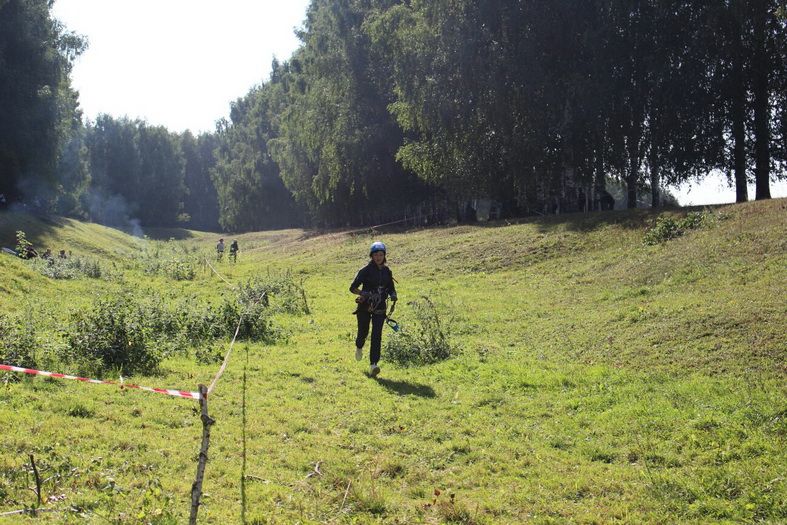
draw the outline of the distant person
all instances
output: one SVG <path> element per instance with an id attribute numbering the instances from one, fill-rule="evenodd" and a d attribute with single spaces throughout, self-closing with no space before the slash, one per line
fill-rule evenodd
<path id="1" fill-rule="evenodd" d="M 26 259 L 30 259 L 38 257 L 39 255 L 35 249 L 34 248 L 32 244 L 28 244 L 25 248 L 23 254 L 22 253 L 22 258 Z"/>
<path id="2" fill-rule="evenodd" d="M 375 377 L 380 373 L 381 341 L 383 325 L 386 318 L 386 301 L 389 296 L 392 302 L 391 312 L 393 312 L 397 298 L 394 281 L 391 270 L 386 266 L 386 247 L 382 242 L 376 241 L 370 247 L 370 262 L 359 271 L 350 286 L 350 292 L 357 295 L 356 302 L 358 306 L 354 313 L 357 318 L 357 330 L 355 358 L 359 361 L 363 358 L 363 347 L 369 332 L 369 324 L 372 324 L 370 356 L 370 376 Z"/>
<path id="3" fill-rule="evenodd" d="M 217 261 L 221 261 L 223 257 L 225 249 L 224 239 L 222 237 L 217 244 L 216 247 L 217 257 Z"/>
<path id="4" fill-rule="evenodd" d="M 67 257 L 66 250 L 62 249 L 59 252 L 58 257 L 61 259 L 67 259 Z"/>
<path id="5" fill-rule="evenodd" d="M 231 243 L 229 255 L 233 262 L 237 262 L 237 255 L 239 251 L 239 247 L 238 242 L 237 240 L 233 240 L 233 242 Z"/>
<path id="6" fill-rule="evenodd" d="M 53 255 L 52 254 L 51 249 L 47 248 L 43 254 L 42 257 L 44 259 L 51 260 L 53 259 Z"/>

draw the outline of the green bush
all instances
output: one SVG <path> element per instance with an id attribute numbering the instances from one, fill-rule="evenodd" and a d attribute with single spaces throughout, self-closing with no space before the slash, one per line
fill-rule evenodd
<path id="1" fill-rule="evenodd" d="M 420 299 L 407 304 L 411 307 L 412 314 L 402 319 L 404 328 L 392 334 L 386 341 L 385 354 L 386 359 L 398 365 L 406 367 L 431 364 L 445 360 L 456 354 L 458 350 L 451 344 L 443 329 L 436 308 L 430 299 L 425 296 Z"/>
<path id="2" fill-rule="evenodd" d="M 158 367 L 162 358 L 162 353 L 149 337 L 150 326 L 141 309 L 130 295 L 126 294 L 111 298 L 99 298 L 95 302 L 91 310 L 74 312 L 72 319 L 72 330 L 66 334 L 67 345 L 66 354 L 66 362 L 74 362 L 79 368 L 80 372 L 87 374 L 102 375 L 110 371 L 118 371 L 124 375 L 132 375 L 136 373 L 153 373 Z"/>
<path id="3" fill-rule="evenodd" d="M 188 248 L 180 245 L 172 239 L 165 242 L 146 239 L 143 250 L 134 257 L 138 265 L 146 275 L 162 275 L 174 280 L 193 280 L 196 276 L 196 269 L 199 264 L 199 254 L 195 253 L 189 254 Z"/>
<path id="4" fill-rule="evenodd" d="M 711 222 L 713 218 L 712 214 L 701 212 L 690 212 L 685 217 L 676 219 L 668 216 L 663 215 L 658 217 L 654 226 L 646 232 L 642 242 L 647 245 L 652 245 L 659 244 L 680 236 L 690 230 L 699 228 Z"/>
<path id="5" fill-rule="evenodd" d="M 25 232 L 19 229 L 16 233 L 16 244 L 15 249 L 17 253 L 20 257 L 24 257 L 27 252 L 28 248 L 32 247 L 32 243 L 27 240 Z"/>
<path id="6" fill-rule="evenodd" d="M 271 306 L 275 312 L 280 312 L 296 314 L 310 313 L 303 286 L 295 281 L 291 273 L 289 271 L 279 274 L 269 274 L 265 276 L 258 276 L 241 285 L 239 295 L 242 301 L 247 302 L 260 300 Z"/>
<path id="7" fill-rule="evenodd" d="M 29 262 L 39 273 L 53 279 L 75 279 L 82 276 L 96 279 L 101 278 L 104 273 L 100 264 L 97 260 L 90 258 L 74 257 L 64 259 L 58 258 L 47 259 L 39 258 L 31 259 Z"/>
<path id="8" fill-rule="evenodd" d="M 111 298 L 98 298 L 91 309 L 74 313 L 70 329 L 65 335 L 67 342 L 61 356 L 63 362 L 76 363 L 82 373 L 98 375 L 118 371 L 125 375 L 154 372 L 163 359 L 176 354 L 186 355 L 194 348 L 200 348 L 218 338 L 232 338 L 239 323 L 238 338 L 269 343 L 279 340 L 284 333 L 275 324 L 264 295 L 261 301 L 247 290 L 228 295 L 216 306 L 201 302 L 194 296 L 165 298 L 155 293 L 149 293 L 143 298 L 129 294 Z M 209 361 L 216 351 L 196 351 L 196 359 L 201 362 Z"/>
<path id="9" fill-rule="evenodd" d="M 37 368 L 36 350 L 37 344 L 34 324 L 30 321 L 26 321 L 20 318 L 14 318 L 3 315 L 0 315 L 0 363 L 29 368 Z"/>
<path id="10" fill-rule="evenodd" d="M 223 333 L 232 336 L 238 328 L 238 334 L 237 339 L 270 342 L 275 342 L 279 337 L 280 331 L 274 326 L 266 300 L 249 299 L 242 297 L 226 297 L 218 311 L 218 321 Z"/>

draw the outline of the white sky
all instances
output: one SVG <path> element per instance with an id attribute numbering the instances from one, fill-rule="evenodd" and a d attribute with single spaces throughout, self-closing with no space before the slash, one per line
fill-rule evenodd
<path id="1" fill-rule="evenodd" d="M 73 86 L 80 92 L 80 104 L 87 118 L 94 119 L 99 113 L 143 119 L 153 125 L 161 125 L 178 132 L 188 129 L 195 133 L 214 130 L 217 119 L 228 116 L 230 103 L 248 92 L 251 87 L 269 79 L 271 59 L 288 60 L 299 44 L 293 30 L 302 24 L 310 0 L 56 0 L 53 14 L 71 30 L 86 36 L 89 42 L 88 50 L 77 59 L 72 75 Z M 682 205 L 695 205 L 735 202 L 735 191 L 727 186 L 725 176 L 711 175 L 700 183 L 670 189 Z M 787 197 L 787 180 L 771 184 L 772 197 Z M 750 198 L 754 199 L 754 186 L 749 189 Z"/>
<path id="2" fill-rule="evenodd" d="M 271 59 L 288 60 L 299 44 L 293 30 L 302 24 L 310 0 L 56 0 L 52 13 L 69 29 L 88 37 L 88 50 L 77 59 L 72 75 L 73 86 L 80 92 L 80 103 L 86 117 L 93 119 L 100 113 L 142 119 L 178 132 L 189 129 L 196 133 L 215 130 L 215 120 L 228 116 L 230 103 L 248 92 L 251 87 L 269 79 Z"/>
<path id="3" fill-rule="evenodd" d="M 681 205 L 698 205 L 715 204 L 734 203 L 736 198 L 734 185 L 730 188 L 725 174 L 714 172 L 703 179 L 700 183 L 684 184 L 675 188 L 669 188 L 670 192 L 675 195 Z M 770 183 L 770 193 L 773 198 L 787 197 L 787 179 Z M 754 200 L 756 192 L 754 183 L 748 185 L 748 194 L 749 200 Z"/>

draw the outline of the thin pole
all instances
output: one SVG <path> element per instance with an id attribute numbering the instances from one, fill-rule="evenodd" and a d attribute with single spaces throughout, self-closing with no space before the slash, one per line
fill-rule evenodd
<path id="1" fill-rule="evenodd" d="M 35 478 L 36 487 L 37 503 L 37 507 L 40 507 L 42 503 L 41 486 L 41 481 L 40 477 L 34 458 L 33 454 L 29 454 L 29 458 L 31 463 Z"/>
<path id="2" fill-rule="evenodd" d="M 200 499 L 202 494 L 202 486 L 206 464 L 208 459 L 208 452 L 210 437 L 210 426 L 216 422 L 208 414 L 207 398 L 208 390 L 205 385 L 199 385 L 201 413 L 201 420 L 203 424 L 203 429 L 202 442 L 198 462 L 196 478 L 192 488 L 192 503 L 189 524 L 196 525 L 197 521 L 197 515 L 200 503 Z"/>

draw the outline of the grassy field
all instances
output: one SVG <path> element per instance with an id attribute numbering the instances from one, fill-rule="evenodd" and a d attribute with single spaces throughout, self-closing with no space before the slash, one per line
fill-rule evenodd
<path id="1" fill-rule="evenodd" d="M 787 515 L 787 200 L 780 199 L 704 210 L 702 225 L 680 237 L 650 246 L 642 241 L 659 214 L 643 210 L 564 216 L 487 225 L 436 228 L 393 234 L 321 234 L 295 230 L 238 235 L 242 251 L 237 265 L 223 261 L 216 267 L 231 284 L 286 275 L 305 289 L 310 313 L 276 313 L 276 340 L 271 343 L 240 341 L 209 403 L 214 424 L 200 517 L 201 523 L 430 523 L 499 524 L 522 523 L 786 523 Z M 0 514 L 32 506 L 36 500 L 30 453 L 41 472 L 44 506 L 61 510 L 32 518 L 0 517 L 0 523 L 186 523 L 202 428 L 197 402 L 109 386 L 0 373 Z M 183 312 L 217 304 L 235 293 L 206 266 L 218 235 L 178 230 L 150 232 L 144 241 L 98 225 L 7 212 L 0 214 L 0 244 L 13 247 L 15 230 L 22 229 L 37 247 L 65 248 L 99 268 L 100 276 L 53 280 L 44 268 L 0 253 L 0 312 L 18 347 L 43 370 L 78 373 L 65 350 L 77 314 L 97 308 L 95 300 L 130 295 L 145 306 L 152 297 Z M 386 362 L 385 345 L 394 333 L 386 328 L 381 377 L 367 377 L 368 361 L 354 361 L 354 303 L 346 288 L 366 259 L 368 244 L 378 238 L 386 242 L 400 298 L 396 316 L 406 332 L 418 326 L 411 301 L 428 296 L 457 355 L 434 365 L 399 367 Z M 227 352 L 228 335 L 193 348 L 172 343 L 158 370 L 128 379 L 141 385 L 189 390 L 210 382 L 220 364 L 197 355 Z M 117 380 L 117 371 L 105 370 L 103 377 Z M 0 355 L 11 347 L 0 338 Z M 686 210 L 663 213 L 679 218 Z"/>

